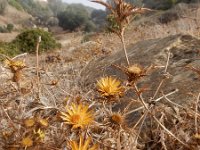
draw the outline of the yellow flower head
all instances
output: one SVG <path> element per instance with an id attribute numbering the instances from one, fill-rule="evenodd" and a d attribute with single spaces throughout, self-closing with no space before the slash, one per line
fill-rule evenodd
<path id="1" fill-rule="evenodd" d="M 25 66 L 26 68 L 26 64 L 22 61 L 18 60 L 14 61 L 15 60 L 9 60 L 7 59 L 3 62 L 9 67 L 10 67 L 11 70 L 15 71 L 19 69 L 19 70 L 24 68 Z"/>
<path id="2" fill-rule="evenodd" d="M 21 143 L 24 148 L 25 146 L 25 148 L 33 146 L 33 141 L 30 137 L 26 137 L 24 138 L 23 138 Z"/>
<path id="3" fill-rule="evenodd" d="M 37 130 L 38 131 L 34 130 L 34 134 L 37 135 L 38 138 L 42 140 L 45 138 L 45 134 L 44 131 L 40 130 L 40 128 Z"/>
<path id="4" fill-rule="evenodd" d="M 98 146 L 97 145 L 93 145 L 93 146 L 89 148 L 89 145 L 91 141 L 91 138 L 89 138 L 83 142 L 83 138 L 84 137 L 80 136 L 80 140 L 78 144 L 76 141 L 70 141 L 70 144 L 71 150 L 97 150 L 98 148 Z"/>
<path id="5" fill-rule="evenodd" d="M 44 127 L 48 127 L 49 123 L 48 125 L 48 120 L 46 119 L 40 119 L 42 118 L 38 119 L 39 124 Z"/>
<path id="6" fill-rule="evenodd" d="M 35 125 L 35 121 L 34 118 L 28 118 L 30 119 L 26 119 L 24 122 L 25 126 L 27 127 L 31 127 Z"/>
<path id="7" fill-rule="evenodd" d="M 67 124 L 72 125 L 72 129 L 80 128 L 83 129 L 87 126 L 91 124 L 92 123 L 94 118 L 93 117 L 92 111 L 89 111 L 89 107 L 87 106 L 85 106 L 81 104 L 77 105 L 73 103 L 70 109 L 69 108 L 65 108 L 67 109 L 67 113 L 61 112 L 61 117 L 65 122 Z"/>
<path id="8" fill-rule="evenodd" d="M 120 95 L 122 93 L 123 89 L 120 85 L 121 83 L 120 81 L 115 78 L 111 77 L 105 77 L 101 78 L 98 82 L 97 80 L 97 86 L 98 90 L 101 94 L 103 96 L 108 97 L 112 96 L 111 97 L 116 95 Z"/>

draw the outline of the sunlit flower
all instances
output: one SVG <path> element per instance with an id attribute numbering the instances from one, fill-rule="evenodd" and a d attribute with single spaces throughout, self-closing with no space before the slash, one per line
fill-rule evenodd
<path id="1" fill-rule="evenodd" d="M 40 129 L 39 128 L 36 132 L 34 129 L 34 134 L 37 135 L 38 138 L 42 140 L 45 138 L 45 134 L 44 131 L 43 131 Z"/>
<path id="2" fill-rule="evenodd" d="M 26 137 L 24 138 L 23 138 L 21 143 L 24 148 L 25 146 L 25 148 L 33 146 L 33 141 L 30 137 Z"/>
<path id="3" fill-rule="evenodd" d="M 72 150 L 97 150 L 98 149 L 98 145 L 92 145 L 94 146 L 90 147 L 91 138 L 86 139 L 88 140 L 83 141 L 83 137 L 81 135 L 80 138 L 79 143 L 75 141 L 70 141 L 70 146 Z"/>
<path id="4" fill-rule="evenodd" d="M 35 121 L 34 118 L 28 118 L 30 119 L 25 119 L 24 123 L 26 127 L 31 127 L 35 125 Z"/>
<path id="5" fill-rule="evenodd" d="M 71 107 L 72 108 L 65 108 L 67 109 L 67 113 L 61 112 L 61 117 L 65 122 L 67 124 L 72 125 L 72 129 L 80 128 L 83 129 L 87 126 L 91 124 L 92 123 L 94 118 L 93 117 L 92 111 L 90 111 L 88 106 L 85 106 L 81 104 L 77 105 L 73 103 Z"/>
<path id="6" fill-rule="evenodd" d="M 123 89 L 120 84 L 121 84 L 121 82 L 115 78 L 111 77 L 105 77 L 101 78 L 98 82 L 97 80 L 97 86 L 98 90 L 101 94 L 103 96 L 108 97 L 122 94 Z"/>
<path id="7" fill-rule="evenodd" d="M 46 127 L 50 124 L 48 124 L 48 120 L 46 119 L 38 119 L 38 123 L 42 126 Z"/>
<path id="8" fill-rule="evenodd" d="M 9 66 L 12 71 L 16 71 L 24 68 L 25 67 L 26 67 L 25 63 L 22 61 L 18 60 L 14 61 L 15 60 L 9 60 L 7 59 L 3 62 L 8 66 L 8 68 Z"/>

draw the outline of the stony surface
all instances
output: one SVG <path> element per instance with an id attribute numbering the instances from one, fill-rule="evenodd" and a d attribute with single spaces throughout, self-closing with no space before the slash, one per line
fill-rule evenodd
<path id="1" fill-rule="evenodd" d="M 184 67 L 188 66 L 192 66 L 197 67 L 200 65 L 199 53 L 200 47 L 200 40 L 194 37 L 187 35 L 178 34 L 178 35 L 169 36 L 165 38 L 161 38 L 157 39 L 142 41 L 128 47 L 128 54 L 131 64 L 139 64 L 145 67 L 152 65 L 165 66 L 167 59 L 167 50 L 170 50 L 171 54 L 168 71 L 171 75 L 171 78 L 166 81 L 161 89 L 165 93 L 169 92 L 175 89 L 179 89 L 179 92 L 170 98 L 180 104 L 189 102 L 193 98 L 190 94 L 190 92 L 194 94 L 198 92 L 200 88 L 199 83 L 198 75 L 192 71 Z M 121 50 L 111 55 L 102 57 L 97 59 L 90 62 L 86 68 L 82 71 L 83 83 L 83 87 L 94 87 L 94 84 L 99 77 L 104 76 L 110 75 L 119 77 L 121 79 L 126 79 L 126 76 L 119 70 L 112 66 L 113 64 L 118 65 L 125 66 L 126 64 L 123 50 Z M 151 97 L 155 91 L 163 77 L 162 74 L 165 68 L 154 70 L 154 71 L 146 77 L 144 81 L 140 85 L 140 87 L 148 87 L 149 91 L 145 96 Z"/>

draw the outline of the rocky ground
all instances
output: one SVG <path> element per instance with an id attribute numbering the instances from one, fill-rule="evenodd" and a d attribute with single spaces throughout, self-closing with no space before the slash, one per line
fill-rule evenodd
<path id="1" fill-rule="evenodd" d="M 120 71 L 119 67 L 126 67 L 125 59 L 121 44 L 115 35 L 104 33 L 91 35 L 85 42 L 82 33 L 69 33 L 56 35 L 57 40 L 62 44 L 62 49 L 49 53 L 39 54 L 39 70 L 36 69 L 36 56 L 27 54 L 20 56 L 16 59 L 24 60 L 26 67 L 22 70 L 22 75 L 18 83 L 12 82 L 12 74 L 8 67 L 1 65 L 0 71 L 0 98 L 1 108 L 0 115 L 2 118 L 0 122 L 0 130 L 7 134 L 7 130 L 11 125 L 15 129 L 12 133 L 19 133 L 13 138 L 6 141 L 0 140 L 1 149 L 19 147 L 20 143 L 16 139 L 20 139 L 25 133 L 21 132 L 23 128 L 19 122 L 28 117 L 38 114 L 41 116 L 50 118 L 50 128 L 47 132 L 48 138 L 47 138 L 49 149 L 56 145 L 56 149 L 62 149 L 64 146 L 65 139 L 62 128 L 62 124 L 57 122 L 57 112 L 64 109 L 65 105 L 70 103 L 74 99 L 80 97 L 93 105 L 97 103 L 92 99 L 98 98 L 96 90 L 96 81 L 103 76 L 113 76 L 123 81 L 123 85 L 127 85 L 127 77 L 123 71 Z M 199 11 L 199 7 L 195 5 L 178 4 L 175 8 L 165 12 L 156 12 L 137 21 L 128 28 L 126 35 L 126 42 L 128 50 L 128 56 L 132 65 L 137 64 L 143 68 L 147 68 L 151 66 L 151 70 L 145 76 L 142 82 L 138 83 L 138 87 L 145 90 L 143 95 L 146 102 L 151 105 L 152 96 L 155 99 L 162 97 L 153 112 L 155 113 L 159 112 L 157 117 L 169 116 L 161 113 L 169 112 L 171 118 L 165 120 L 170 130 L 182 141 L 188 144 L 191 142 L 190 136 L 193 137 L 195 127 L 194 123 L 190 124 L 185 122 L 184 118 L 190 118 L 189 122 L 194 121 L 194 103 L 199 92 L 199 74 L 198 76 L 200 42 L 199 37 L 199 23 L 198 19 Z M 141 134 L 140 144 L 143 145 L 143 149 L 158 149 L 164 143 L 158 144 L 152 144 L 154 140 L 159 143 L 160 132 L 156 130 L 157 126 L 150 131 L 148 122 L 150 118 L 146 117 L 148 121 L 144 126 L 147 135 Z M 127 102 L 137 99 L 137 95 L 133 92 L 127 91 L 126 95 L 121 98 L 121 102 L 112 109 L 120 110 Z M 126 116 L 131 126 L 133 126 L 135 122 L 144 112 L 138 111 L 137 113 L 133 112 Z M 169 149 L 173 149 L 173 146 L 181 147 L 176 140 L 171 140 L 171 136 L 166 136 L 167 140 L 165 141 Z M 175 107 L 165 101 L 167 99 L 161 96 L 174 92 L 168 98 L 175 103 Z M 129 110 L 143 106 L 135 100 Z M 184 113 L 185 107 L 192 109 L 193 113 Z M 192 141 L 193 149 L 198 149 L 196 143 Z M 155 93 L 163 79 L 163 83 L 156 95 Z M 36 72 L 39 71 L 39 80 Z M 181 133 L 179 129 L 183 126 Z M 107 140 L 114 140 L 109 138 Z"/>

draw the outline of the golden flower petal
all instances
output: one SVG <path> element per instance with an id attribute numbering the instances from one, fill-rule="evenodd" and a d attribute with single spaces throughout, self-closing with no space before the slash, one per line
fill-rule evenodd
<path id="1" fill-rule="evenodd" d="M 93 122 L 93 116 L 92 112 L 88 110 L 88 106 L 87 105 L 83 105 L 81 104 L 77 105 L 73 103 L 71 106 L 71 109 L 70 107 L 66 108 L 67 112 L 66 113 L 62 112 L 61 111 L 61 116 L 60 116 L 66 124 L 68 124 L 72 125 L 72 129 L 80 128 L 82 129 L 89 125 Z"/>
<path id="2" fill-rule="evenodd" d="M 33 118 L 28 118 L 30 119 L 25 119 L 24 123 L 26 127 L 31 127 L 35 125 L 35 119 Z"/>
<path id="3" fill-rule="evenodd" d="M 23 138 L 21 143 L 23 147 L 29 147 L 33 146 L 33 140 L 29 137 L 25 137 L 27 138 Z"/>

